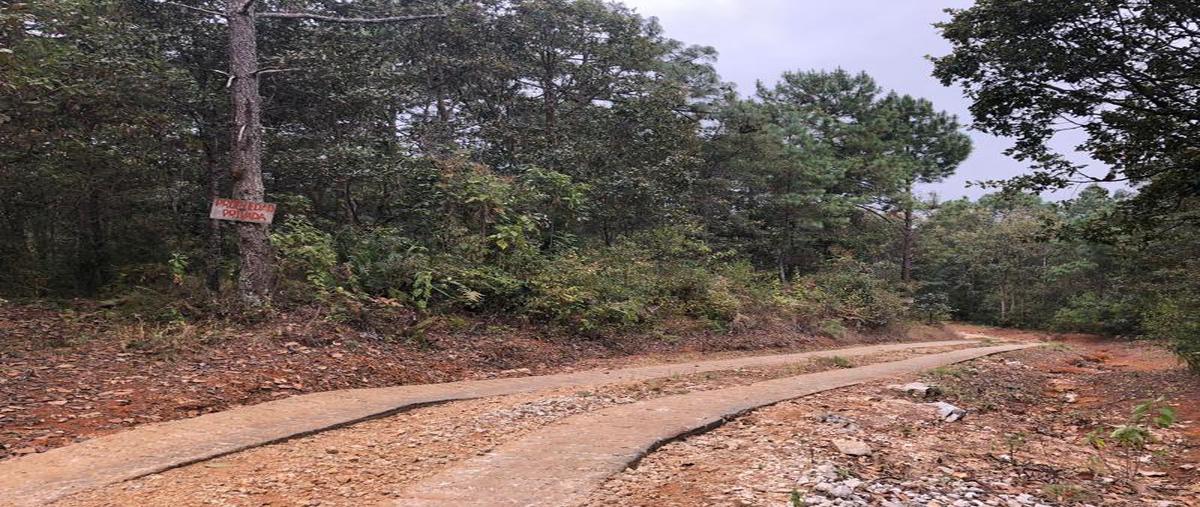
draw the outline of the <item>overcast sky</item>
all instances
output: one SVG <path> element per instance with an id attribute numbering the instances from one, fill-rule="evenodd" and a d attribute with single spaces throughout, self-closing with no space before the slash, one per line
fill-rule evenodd
<path id="1" fill-rule="evenodd" d="M 944 87 L 930 75 L 932 66 L 925 55 L 942 56 L 950 49 L 932 24 L 949 18 L 942 9 L 968 7 L 973 1 L 967 0 L 621 0 L 643 15 L 657 17 L 670 37 L 687 43 L 714 46 L 720 54 L 717 67 L 724 80 L 735 82 L 741 95 L 753 93 L 756 79 L 772 84 L 783 71 L 843 68 L 851 72 L 867 71 L 883 88 L 932 100 L 936 107 L 958 115 L 961 123 L 969 124 L 968 102 L 959 89 Z M 1024 172 L 1025 166 L 1001 153 L 1011 142 L 970 130 L 975 146 L 972 154 L 949 180 L 926 187 L 944 198 L 976 197 L 987 191 L 975 187 L 967 188 L 965 182 L 1003 178 Z M 1067 189 L 1052 197 L 1069 198 L 1076 189 Z M 1091 172 L 1101 172 L 1093 162 Z M 1079 156 L 1071 156 L 1074 160 L 1087 161 Z"/>

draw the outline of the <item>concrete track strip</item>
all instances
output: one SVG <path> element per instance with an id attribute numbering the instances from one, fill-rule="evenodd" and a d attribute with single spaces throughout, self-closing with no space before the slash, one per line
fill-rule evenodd
<path id="1" fill-rule="evenodd" d="M 854 368 L 828 371 L 772 380 L 718 390 L 697 392 L 649 400 L 578 415 L 499 447 L 491 453 L 469 460 L 409 488 L 396 506 L 577 506 L 607 478 L 633 464 L 657 447 L 676 439 L 712 429 L 731 418 L 756 408 L 823 391 L 862 383 L 1033 346 L 1022 344 L 967 349 Z"/>
<path id="2" fill-rule="evenodd" d="M 684 374 L 786 364 L 828 355 L 857 356 L 903 350 L 973 344 L 976 340 L 943 341 L 886 344 L 788 354 L 747 357 L 551 375 L 322 392 L 297 396 L 176 421 L 147 425 L 41 453 L 0 462 L 0 505 L 41 505 L 70 494 L 171 469 L 266 444 L 327 430 L 433 403 L 530 392 L 567 387 L 580 387 L 638 381 Z"/>

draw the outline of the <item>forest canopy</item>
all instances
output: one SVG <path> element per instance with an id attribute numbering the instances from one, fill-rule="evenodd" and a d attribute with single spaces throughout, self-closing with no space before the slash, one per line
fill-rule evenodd
<path id="1" fill-rule="evenodd" d="M 728 330 L 757 312 L 783 312 L 819 332 L 890 327 L 911 319 L 946 319 L 1168 339 L 1194 364 L 1200 364 L 1200 274 L 1197 235 L 1196 7 L 1189 2 L 982 0 L 939 26 L 953 52 L 934 59 L 934 74 L 972 99 L 973 127 L 1016 139 L 1012 155 L 1030 164 L 1031 172 L 981 200 L 941 201 L 918 190 L 954 173 L 972 151 L 965 124 L 925 99 L 886 89 L 865 73 L 839 69 L 789 71 L 742 95 L 714 71 L 717 49 L 674 41 L 657 22 L 620 4 L 596 0 L 250 1 L 59 0 L 6 3 L 0 10 L 0 292 L 10 298 L 105 298 L 153 300 L 136 310 L 149 319 L 195 319 L 227 314 L 246 273 L 247 234 L 262 234 L 268 307 L 283 310 L 309 305 L 329 308 L 329 318 L 360 321 L 379 309 L 508 316 L 589 333 L 650 327 L 680 315 Z M 1076 183 L 1085 171 L 1046 147 L 1060 121 L 1076 125 L 1088 135 L 1081 149 L 1112 168 L 1097 181 L 1126 181 L 1127 191 L 1088 187 L 1063 202 L 1044 201 L 1035 192 Z M 274 225 L 253 229 L 207 219 L 210 201 L 244 192 L 247 143 L 254 143 L 263 200 L 279 204 Z M 253 26 L 255 68 L 239 71 L 230 30 L 241 15 Z M 255 120 L 231 105 L 231 94 L 253 94 Z"/>

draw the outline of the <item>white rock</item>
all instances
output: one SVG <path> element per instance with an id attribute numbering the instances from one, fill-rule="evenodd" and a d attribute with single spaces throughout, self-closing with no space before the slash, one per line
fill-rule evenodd
<path id="1" fill-rule="evenodd" d="M 928 404 L 936 409 L 940 418 L 946 422 L 953 422 L 960 419 L 966 415 L 966 411 L 949 403 L 939 401 Z"/>
<path id="2" fill-rule="evenodd" d="M 860 441 L 854 440 L 835 439 L 832 442 L 835 448 L 841 453 L 853 456 L 867 456 L 872 454 L 871 448 L 865 443 Z"/>
<path id="3" fill-rule="evenodd" d="M 928 396 L 931 394 L 931 390 L 936 391 L 936 388 L 933 387 L 921 382 L 914 382 L 902 385 L 889 385 L 888 388 L 894 390 L 903 392 L 906 394 L 923 398 Z"/>
<path id="4" fill-rule="evenodd" d="M 835 466 L 829 463 L 825 463 L 816 467 L 815 471 L 818 476 L 831 480 L 836 479 L 838 475 Z"/>
<path id="5" fill-rule="evenodd" d="M 838 498 L 848 498 L 853 495 L 853 490 L 849 487 L 844 484 L 840 484 L 833 487 L 828 493 L 831 496 Z"/>

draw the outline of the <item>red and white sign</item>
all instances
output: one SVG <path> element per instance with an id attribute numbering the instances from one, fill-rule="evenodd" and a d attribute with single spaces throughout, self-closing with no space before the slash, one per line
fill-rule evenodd
<path id="1" fill-rule="evenodd" d="M 268 224 L 272 223 L 277 204 L 271 203 L 255 202 L 222 198 L 218 198 L 213 201 L 210 214 L 211 219 Z"/>

